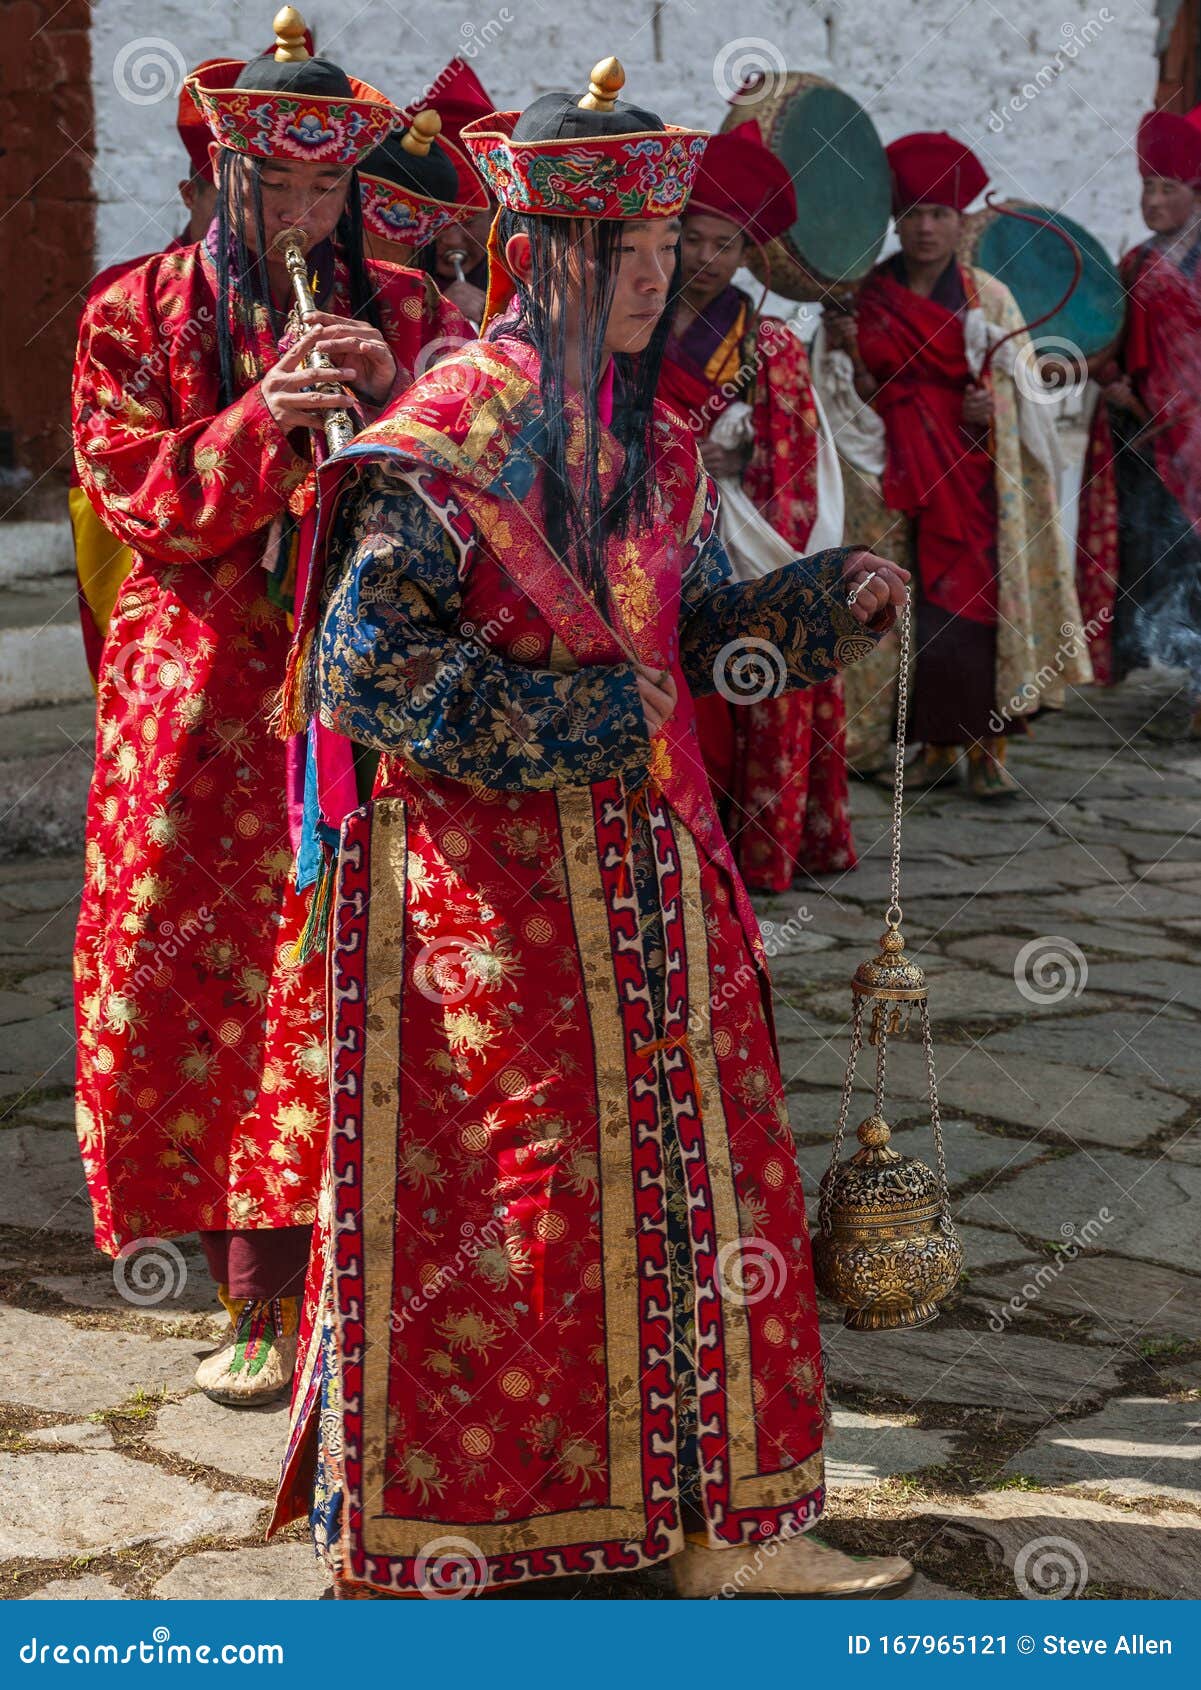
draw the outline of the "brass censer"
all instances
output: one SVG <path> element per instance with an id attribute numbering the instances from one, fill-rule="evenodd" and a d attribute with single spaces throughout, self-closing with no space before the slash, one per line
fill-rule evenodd
<path id="1" fill-rule="evenodd" d="M 820 1292 L 844 1309 L 844 1325 L 851 1330 L 868 1331 L 925 1325 L 937 1317 L 940 1302 L 956 1286 L 962 1265 L 962 1247 L 949 1219 L 946 1170 L 924 970 L 905 955 L 900 898 L 900 847 L 910 639 L 910 606 L 907 598 L 901 619 L 890 898 L 878 955 L 858 967 L 852 982 L 853 1006 L 850 1047 L 830 1165 L 820 1184 L 819 1229 L 813 1240 L 814 1271 Z M 929 1084 L 929 1104 L 938 1171 L 893 1149 L 883 1108 L 889 1038 L 904 1035 L 917 1010 Z M 856 1130 L 860 1148 L 845 1160 L 839 1159 L 850 1111 L 857 1063 L 864 1042 L 864 1018 L 870 1014 L 867 1042 L 877 1050 L 873 1108 Z"/>

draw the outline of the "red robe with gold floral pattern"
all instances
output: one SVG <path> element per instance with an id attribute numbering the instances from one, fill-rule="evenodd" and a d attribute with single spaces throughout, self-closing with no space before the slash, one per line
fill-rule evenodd
<path id="1" fill-rule="evenodd" d="M 767 891 L 787 891 L 798 872 L 831 873 L 856 866 L 848 793 L 845 705 L 840 677 L 820 685 L 747 704 L 734 704 L 715 694 L 698 702 L 700 743 L 741 872 L 750 888 Z M 816 518 L 818 423 L 806 351 L 798 336 L 777 318 L 758 319 L 754 355 L 757 376 L 752 407 L 756 444 L 743 476 L 743 486 L 775 530 L 799 554 L 804 552 Z M 749 302 L 731 286 L 727 312 L 734 319 L 703 365 L 696 361 L 692 336 L 669 343 L 659 387 L 659 395 L 681 415 L 704 424 L 693 431 L 703 439 L 726 406 L 739 370 L 747 359 Z"/>
<path id="2" fill-rule="evenodd" d="M 76 461 L 80 481 L 108 529 L 132 549 L 132 568 L 121 587 L 99 664 L 97 753 L 88 806 L 85 880 L 76 944 L 77 1124 L 100 1248 L 114 1254 L 137 1237 L 229 1228 L 278 1228 L 312 1221 L 326 1124 L 323 978 L 319 961 L 294 966 L 287 955 L 303 924 L 306 904 L 290 887 L 292 857 L 285 805 L 285 750 L 269 722 L 290 639 L 285 613 L 269 596 L 263 555 L 274 518 L 304 518 L 316 493 L 312 462 L 273 421 L 258 378 L 278 357 L 265 308 L 236 332 L 241 397 L 219 409 L 215 267 L 204 243 L 150 258 L 90 300 L 82 320 L 74 383 Z M 399 392 L 428 340 L 470 331 L 418 272 L 373 265 L 382 327 L 397 360 Z M 346 276 L 338 260 L 326 308 L 348 315 Z"/>
<path id="3" fill-rule="evenodd" d="M 716 497 L 689 436 L 665 405 L 656 407 L 655 507 L 646 528 L 608 543 L 609 623 L 544 544 L 537 356 L 526 344 L 501 335 L 439 364 L 331 467 L 346 479 L 326 487 L 328 598 L 316 643 L 319 710 L 328 726 L 385 753 L 372 802 L 345 819 L 336 863 L 331 942 L 332 1128 L 293 1394 L 293 1426 L 272 1528 L 307 1512 L 339 1590 L 407 1591 L 458 1575 L 499 1584 L 655 1563 L 683 1547 L 680 1356 L 695 1380 L 694 1497 L 713 1543 L 748 1543 L 810 1525 L 821 1509 L 823 1412 L 820 1343 L 803 1193 L 775 1050 L 762 943 L 700 763 L 690 687 L 713 688 L 714 655 L 736 628 L 772 639 L 795 687 L 822 682 L 873 644 L 844 604 L 841 550 L 801 560 L 756 583 L 735 583 L 715 529 Z M 630 657 L 676 676 L 678 708 L 649 740 Z M 622 447 L 603 429 L 599 473 L 611 487 Z M 569 465 L 584 445 L 579 400 L 568 395 Z M 313 592 L 302 630 L 318 629 Z M 678 1312 L 677 1272 L 692 1314 Z"/>

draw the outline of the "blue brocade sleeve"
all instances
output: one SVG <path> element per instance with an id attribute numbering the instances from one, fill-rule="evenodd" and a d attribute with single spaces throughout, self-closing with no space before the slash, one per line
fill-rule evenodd
<path id="1" fill-rule="evenodd" d="M 590 666 L 564 673 L 521 666 L 460 629 L 463 585 L 455 546 L 426 501 L 398 473 L 377 465 L 345 496 L 329 542 L 329 579 L 317 663 L 320 717 L 324 724 L 353 740 L 408 759 L 435 773 L 497 790 L 527 790 L 586 784 L 612 776 L 643 778 L 650 749 L 632 666 Z"/>
<path id="2" fill-rule="evenodd" d="M 692 694 L 699 696 L 717 691 L 732 699 L 750 693 L 765 697 L 823 682 L 868 654 L 893 624 L 895 614 L 882 615 L 868 627 L 856 621 L 846 602 L 841 570 L 853 548 L 835 548 L 800 558 L 759 579 L 745 582 L 735 580 L 724 546 L 714 528 L 686 574 L 682 585 L 681 663 Z"/>

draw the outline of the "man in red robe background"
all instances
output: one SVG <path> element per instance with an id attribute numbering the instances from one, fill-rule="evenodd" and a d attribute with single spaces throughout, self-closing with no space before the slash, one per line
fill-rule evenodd
<path id="1" fill-rule="evenodd" d="M 1077 579 L 1097 680 L 1109 684 L 1157 658 L 1183 667 L 1190 674 L 1188 724 L 1166 710 L 1161 717 L 1163 732 L 1201 734 L 1201 386 L 1201 109 L 1183 116 L 1161 110 L 1146 114 L 1139 128 L 1137 152 L 1142 185 L 1142 212 L 1151 237 L 1123 256 L 1120 268 L 1128 308 L 1122 341 L 1100 374 L 1102 390 L 1092 418 L 1079 504 Z"/>
<path id="2" fill-rule="evenodd" d="M 390 130 L 397 113 L 377 92 L 307 51 L 299 21 L 270 55 L 209 65 L 187 83 L 210 126 L 219 211 L 203 242 L 147 259 L 90 300 L 81 325 L 72 403 L 79 480 L 103 522 L 132 552 L 99 663 L 97 754 L 88 807 L 85 876 L 76 948 L 77 1125 L 101 1249 L 114 1256 L 142 1241 L 198 1232 L 231 1322 L 222 1345 L 201 1363 L 196 1382 L 218 1401 L 243 1405 L 288 1389 L 325 1130 L 324 984 L 320 962 L 296 959 L 307 904 L 293 889 L 285 749 L 269 726 L 290 637 L 279 583 L 314 501 L 312 434 L 333 407 L 354 403 L 368 419 L 408 382 L 424 343 L 469 331 L 423 274 L 364 261 L 355 162 Z M 292 288 L 279 244 L 289 230 L 300 236 L 320 309 L 309 327 L 287 323 Z M 320 346 L 352 396 L 314 392 L 307 359 Z"/>
<path id="3" fill-rule="evenodd" d="M 816 549 L 812 538 L 818 514 L 819 419 L 804 345 L 780 318 L 758 315 L 749 296 L 732 282 L 752 242 L 761 246 L 791 226 L 797 214 L 793 185 L 787 167 L 764 145 L 754 121 L 710 138 L 685 214 L 681 248 L 682 287 L 658 392 L 691 426 L 709 472 L 742 488 L 780 540 L 780 560 Z M 734 683 L 698 701 L 698 723 L 703 757 L 740 870 L 751 889 L 786 891 L 798 872 L 827 873 L 854 867 L 845 757 L 845 715 L 841 678 L 776 697 L 778 677 L 748 651 L 749 700 L 742 700 Z M 769 556 L 746 567 L 760 574 L 772 566 L 770 537 L 743 534 L 743 548 L 729 547 L 736 569 L 740 550 L 755 549 L 757 538 Z M 723 444 L 721 419 L 735 406 L 744 407 L 739 445 Z M 818 546 L 838 543 L 839 533 L 821 537 Z"/>
<path id="4" fill-rule="evenodd" d="M 916 623 L 917 675 L 913 730 L 926 749 L 908 784 L 921 786 L 946 777 L 966 744 L 973 759 L 973 784 L 978 796 L 999 795 L 1016 787 L 1004 764 L 1004 739 L 988 728 L 995 701 L 997 606 L 997 500 L 989 435 L 993 400 L 969 368 L 963 318 L 978 303 L 971 275 L 956 259 L 962 214 L 987 184 L 988 176 L 971 150 L 944 133 L 916 133 L 902 137 L 886 149 L 893 176 L 896 225 L 901 251 L 873 270 L 858 296 L 853 330 L 848 319 L 832 322 L 832 339 L 856 357 L 856 389 L 875 406 L 886 426 L 887 458 L 881 493 L 887 503 L 913 520 L 919 592 Z"/>

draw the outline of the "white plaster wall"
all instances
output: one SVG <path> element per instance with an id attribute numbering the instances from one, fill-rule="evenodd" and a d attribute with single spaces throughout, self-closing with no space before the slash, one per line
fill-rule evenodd
<path id="1" fill-rule="evenodd" d="M 1090 228 L 1115 256 L 1140 236 L 1133 134 L 1156 86 L 1155 18 L 1143 0 L 802 0 L 506 0 L 340 0 L 313 0 L 302 8 L 328 56 L 404 103 L 418 95 L 456 51 L 465 51 L 499 107 L 521 106 L 542 90 L 581 83 L 595 59 L 614 52 L 626 65 L 628 95 L 659 110 L 665 119 L 717 127 L 726 103 L 717 86 L 739 62 L 812 70 L 837 82 L 869 109 L 885 143 L 912 128 L 947 128 L 976 147 L 998 189 L 1064 210 Z M 175 191 L 183 160 L 172 129 L 181 68 L 222 53 L 246 57 L 271 42 L 272 0 L 233 4 L 226 0 L 95 0 L 93 62 L 97 124 L 98 266 L 165 245 L 181 222 Z"/>

